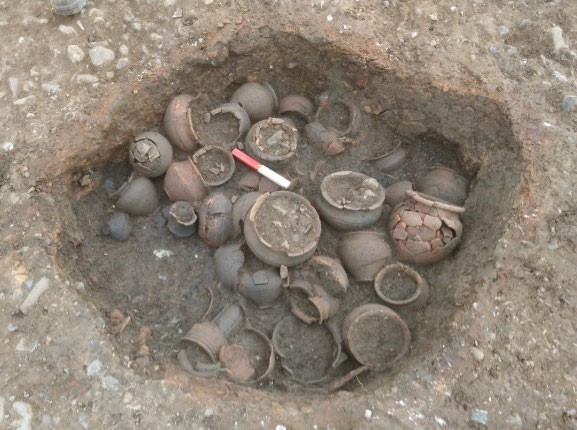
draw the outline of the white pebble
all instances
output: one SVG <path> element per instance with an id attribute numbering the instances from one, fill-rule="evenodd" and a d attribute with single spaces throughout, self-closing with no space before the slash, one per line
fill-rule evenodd
<path id="1" fill-rule="evenodd" d="M 101 371 L 102 367 L 102 363 L 99 359 L 95 359 L 88 365 L 86 370 L 89 377 L 97 376 Z"/>
<path id="2" fill-rule="evenodd" d="M 370 409 L 366 409 L 364 413 L 364 415 L 366 419 L 370 420 L 372 416 L 372 411 Z"/>
<path id="3" fill-rule="evenodd" d="M 330 13 L 328 16 L 327 14 L 326 20 L 330 22 L 331 21 L 333 21 L 333 17 Z"/>
<path id="4" fill-rule="evenodd" d="M 98 67 L 106 65 L 110 63 L 115 60 L 115 55 L 113 51 L 107 48 L 101 46 L 97 46 L 89 49 L 89 54 L 91 61 L 94 66 Z"/>
<path id="5" fill-rule="evenodd" d="M 125 57 L 121 57 L 116 64 L 115 68 L 118 70 L 120 70 L 126 67 L 129 63 L 129 59 Z"/>
<path id="6" fill-rule="evenodd" d="M 437 423 L 442 426 L 445 426 L 446 425 L 446 421 L 443 418 L 435 416 L 434 418 Z"/>
<path id="7" fill-rule="evenodd" d="M 472 347 L 471 346 L 470 351 L 474 359 L 479 362 L 483 361 L 484 357 L 484 355 L 483 351 L 478 348 L 474 347 Z"/>
<path id="8" fill-rule="evenodd" d="M 286 430 L 286 426 L 279 424 L 275 426 L 275 430 Z"/>
<path id="9" fill-rule="evenodd" d="M 14 146 L 12 142 L 5 142 L 2 147 L 4 151 L 12 151 L 14 148 Z"/>
<path id="10" fill-rule="evenodd" d="M 1 424 L 4 419 L 4 408 L 5 400 L 1 395 L 0 397 L 0 422 Z"/>
<path id="11" fill-rule="evenodd" d="M 92 84 L 98 82 L 98 77 L 94 75 L 88 74 L 82 74 L 77 76 L 76 81 L 77 79 L 77 83 L 84 84 Z"/>
<path id="12" fill-rule="evenodd" d="M 167 258 L 173 255 L 175 253 L 171 252 L 173 251 L 162 249 L 158 250 L 154 250 L 153 252 L 154 254 L 158 259 Z"/>
<path id="13" fill-rule="evenodd" d="M 60 25 L 59 27 L 59 31 L 67 35 L 74 35 L 76 34 L 76 30 L 73 27 L 64 25 Z"/>
<path id="14" fill-rule="evenodd" d="M 566 83 L 569 81 L 567 77 L 561 73 L 557 71 L 553 71 L 552 76 L 553 74 L 553 77 L 562 83 Z"/>
<path id="15" fill-rule="evenodd" d="M 24 402 L 16 401 L 18 402 L 14 402 L 12 407 L 15 412 L 22 418 L 14 422 L 17 424 L 17 430 L 31 430 L 32 412 L 32 406 Z"/>
<path id="16" fill-rule="evenodd" d="M 129 49 L 127 45 L 123 44 L 122 43 L 119 47 L 119 51 L 122 56 L 127 56 L 129 52 Z"/>
<path id="17" fill-rule="evenodd" d="M 73 63 L 76 63 L 81 61 L 85 58 L 85 54 L 81 47 L 77 45 L 69 45 L 67 48 L 67 52 L 69 60 Z"/>
<path id="18" fill-rule="evenodd" d="M 34 286 L 24 301 L 19 308 L 22 313 L 26 314 L 31 307 L 37 302 L 42 294 L 48 289 L 50 285 L 50 280 L 46 277 L 42 277 Z"/>
<path id="19" fill-rule="evenodd" d="M 19 78 L 12 77 L 8 79 L 9 86 L 12 93 L 13 97 L 17 97 L 18 95 Z"/>

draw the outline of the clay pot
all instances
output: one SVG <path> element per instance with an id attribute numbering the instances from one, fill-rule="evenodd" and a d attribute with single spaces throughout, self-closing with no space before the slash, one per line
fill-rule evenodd
<path id="1" fill-rule="evenodd" d="M 115 212 L 110 218 L 101 228 L 101 233 L 105 235 L 109 236 L 113 239 L 119 241 L 123 241 L 127 240 L 132 230 L 133 226 L 129 216 L 125 213 L 121 212 Z"/>
<path id="2" fill-rule="evenodd" d="M 215 270 L 217 277 L 225 288 L 235 288 L 238 283 L 240 270 L 244 264 L 245 258 L 244 254 L 241 249 L 242 244 L 232 244 L 230 245 L 225 245 L 218 248 L 214 255 Z"/>
<path id="3" fill-rule="evenodd" d="M 374 304 L 366 304 L 353 309 L 344 320 L 342 328 L 342 333 L 345 345 L 348 350 L 358 362 L 374 370 L 381 370 L 392 366 L 402 359 L 408 351 L 411 340 L 411 336 L 408 326 L 398 314 L 386 306 Z"/>
<path id="4" fill-rule="evenodd" d="M 299 319 L 307 324 L 311 324 L 316 323 L 321 324 L 335 315 L 338 311 L 340 307 L 340 301 L 326 292 L 322 286 L 313 284 L 303 280 L 296 280 L 290 283 L 288 294 L 288 299 L 291 306 L 291 312 Z"/>
<path id="5" fill-rule="evenodd" d="M 171 143 L 179 150 L 186 153 L 191 153 L 199 147 L 198 138 L 192 124 L 190 109 L 190 105 L 195 99 L 192 95 L 186 94 L 182 94 L 173 98 L 167 107 L 164 116 L 164 129 Z"/>
<path id="6" fill-rule="evenodd" d="M 384 267 L 378 272 L 374 282 L 375 293 L 391 308 L 397 310 L 416 310 L 424 307 L 429 296 L 429 287 L 425 279 L 416 271 L 410 267 L 401 263 L 395 263 Z"/>
<path id="7" fill-rule="evenodd" d="M 340 354 L 340 345 L 337 344 L 333 335 L 326 324 L 320 325 L 308 325 L 291 315 L 284 318 L 274 327 L 272 338 L 272 342 L 275 351 L 280 358 L 283 370 L 294 380 L 302 384 L 315 384 L 325 382 L 330 379 L 329 373 L 333 364 Z"/>
<path id="8" fill-rule="evenodd" d="M 198 127 L 197 134 L 201 143 L 206 146 L 206 142 L 212 142 L 216 146 L 221 146 L 229 149 L 235 146 L 236 142 L 238 142 L 250 128 L 251 122 L 248 114 L 238 103 L 226 103 L 210 111 L 207 124 Z M 210 125 L 215 115 L 225 115 L 227 114 L 232 114 L 238 123 L 236 135 L 232 136 L 219 136 L 215 134 Z"/>
<path id="9" fill-rule="evenodd" d="M 433 197 L 459 206 L 463 205 L 467 197 L 469 185 L 469 181 L 465 178 L 446 166 L 438 165 L 430 168 L 427 173 L 416 181 L 416 189 L 421 193 L 429 195 Z"/>
<path id="10" fill-rule="evenodd" d="M 371 283 L 375 278 L 377 272 L 391 260 L 391 250 L 386 241 L 386 235 L 382 233 L 370 231 L 357 231 L 355 232 L 347 233 L 342 236 L 337 249 L 338 255 L 348 273 L 352 275 L 354 279 L 360 282 L 366 281 Z"/>
<path id="11" fill-rule="evenodd" d="M 339 137 L 338 133 L 332 130 L 328 130 L 325 126 L 318 122 L 310 122 L 305 127 L 305 135 L 309 144 L 317 147 L 326 155 L 330 156 L 339 154 L 345 150 L 343 139 Z"/>
<path id="12" fill-rule="evenodd" d="M 315 117 L 315 121 L 319 122 L 329 129 L 334 131 L 340 136 L 355 136 L 359 133 L 362 122 L 362 116 L 360 108 L 358 104 L 344 97 L 333 94 L 329 92 L 325 92 L 318 96 L 318 108 Z M 338 109 L 338 105 L 344 107 L 348 112 L 347 124 L 343 126 L 329 122 L 331 111 Z"/>
<path id="13" fill-rule="evenodd" d="M 233 157 L 227 149 L 216 146 L 205 146 L 193 154 L 192 160 L 200 173 L 205 184 L 209 186 L 218 186 L 227 182 L 233 176 L 235 169 L 235 162 Z"/>
<path id="14" fill-rule="evenodd" d="M 410 181 L 404 180 L 395 183 L 386 188 L 386 202 L 390 207 L 394 207 L 406 200 L 409 197 L 405 194 L 407 190 L 414 190 L 413 185 Z"/>
<path id="15" fill-rule="evenodd" d="M 375 223 L 381 216 L 383 203 L 385 199 L 385 190 L 376 179 L 370 177 L 360 173 L 348 171 L 339 171 L 326 176 L 321 183 L 321 194 L 315 201 L 315 205 L 323 219 L 333 227 L 342 230 L 352 230 L 365 228 Z"/>
<path id="16" fill-rule="evenodd" d="M 278 106 L 278 110 L 279 114 L 294 114 L 305 120 L 307 122 L 309 121 L 314 111 L 314 105 L 309 99 L 304 96 L 295 94 L 291 94 L 284 97 L 280 100 Z"/>
<path id="17" fill-rule="evenodd" d="M 132 215 L 142 216 L 152 214 L 159 206 L 159 199 L 154 185 L 151 180 L 145 177 L 137 177 L 133 173 L 128 180 L 112 195 L 118 198 L 116 202 L 116 207 L 120 210 Z"/>
<path id="18" fill-rule="evenodd" d="M 210 322 L 201 322 L 193 325 L 191 328 L 182 339 L 182 341 L 191 343 L 199 347 L 203 351 L 210 362 L 215 362 L 221 347 L 226 344 L 226 338 L 220 329 L 214 324 Z M 202 362 L 206 362 L 208 360 L 201 360 Z"/>
<path id="19" fill-rule="evenodd" d="M 247 244 L 257 258 L 270 265 L 278 267 L 284 265 L 288 267 L 298 265 L 309 259 L 317 248 L 321 230 L 321 223 L 316 211 L 306 199 L 298 194 L 287 191 L 278 191 L 263 195 L 257 199 L 245 219 L 244 233 Z"/>
<path id="20" fill-rule="evenodd" d="M 88 0 L 50 0 L 51 5 L 53 8 L 56 14 L 61 15 L 73 15 L 81 12 L 85 6 Z"/>
<path id="21" fill-rule="evenodd" d="M 278 105 L 278 100 L 274 89 L 267 83 L 248 82 L 244 84 L 235 91 L 231 98 L 231 102 L 237 103 L 246 111 L 253 122 L 260 121 L 272 116 Z"/>
<path id="22" fill-rule="evenodd" d="M 215 362 L 221 347 L 225 345 L 227 336 L 231 336 L 239 329 L 243 319 L 243 312 L 239 305 L 228 305 L 210 322 L 195 323 L 182 339 L 182 341 L 196 345 L 206 354 L 210 362 Z"/>
<path id="23" fill-rule="evenodd" d="M 164 190 L 168 196 L 173 201 L 188 201 L 193 203 L 201 201 L 209 193 L 209 189 L 202 178 L 201 174 L 191 160 L 186 160 L 173 162 L 169 167 L 164 178 Z"/>
<path id="24" fill-rule="evenodd" d="M 368 159 L 375 167 L 383 172 L 388 173 L 398 170 L 406 161 L 407 151 L 399 144 L 392 150 L 384 154 Z"/>
<path id="25" fill-rule="evenodd" d="M 242 272 L 238 286 L 239 293 L 253 302 L 261 309 L 269 307 L 275 302 L 282 292 L 282 282 L 280 276 L 275 272 L 271 270 L 260 270 L 253 273 L 246 271 Z"/>
<path id="26" fill-rule="evenodd" d="M 252 382 L 259 383 L 271 376 L 275 366 L 275 358 L 274 349 L 271 340 L 263 333 L 247 325 L 235 338 L 235 342 L 244 347 L 248 354 L 251 365 L 255 370 L 254 378 Z"/>
<path id="27" fill-rule="evenodd" d="M 172 161 L 173 153 L 172 147 L 168 140 L 160 134 L 155 132 L 146 132 L 137 136 L 131 144 L 129 148 L 129 161 L 135 170 L 145 176 L 150 177 L 157 177 L 165 173 Z"/>
<path id="28" fill-rule="evenodd" d="M 167 229 L 177 237 L 184 238 L 192 236 L 197 231 L 197 216 L 192 206 L 189 202 L 181 201 L 177 201 L 171 205 L 168 216 Z"/>
<path id="29" fill-rule="evenodd" d="M 198 233 L 201 239 L 208 245 L 214 247 L 218 247 L 226 243 L 232 237 L 233 229 L 231 216 L 232 208 L 232 204 L 228 198 L 224 194 L 218 193 L 210 196 L 203 202 L 199 209 L 199 228 Z"/>
<path id="30" fill-rule="evenodd" d="M 447 203 L 421 193 L 410 190 L 406 192 L 409 199 L 395 207 L 390 214 L 389 229 L 397 254 L 402 261 L 417 265 L 434 263 L 440 261 L 451 253 L 460 241 L 462 234 L 462 224 L 459 218 L 459 214 L 464 212 L 464 208 Z"/>
<path id="31" fill-rule="evenodd" d="M 246 216 L 250 210 L 254 203 L 262 194 L 255 192 L 251 192 L 241 196 L 241 197 L 237 199 L 233 205 L 232 214 L 233 232 L 234 238 L 242 234 L 245 220 Z"/>
<path id="32" fill-rule="evenodd" d="M 279 118 L 270 118 L 258 122 L 251 127 L 245 139 L 245 144 L 247 152 L 254 157 L 268 164 L 280 164 L 288 162 L 296 153 L 298 138 L 298 131 L 294 128 L 290 127 L 285 121 Z"/>
<path id="33" fill-rule="evenodd" d="M 231 379 L 238 382 L 246 382 L 255 376 L 255 370 L 250 361 L 249 355 L 245 348 L 240 345 L 232 343 L 232 344 L 224 345 L 220 350 L 219 355 L 219 359 L 228 370 L 228 374 Z"/>
<path id="34" fill-rule="evenodd" d="M 339 261 L 327 256 L 314 256 L 307 262 L 300 273 L 309 281 L 314 284 L 321 285 L 328 294 L 334 297 L 341 297 L 346 293 L 349 283 L 347 273 Z"/>

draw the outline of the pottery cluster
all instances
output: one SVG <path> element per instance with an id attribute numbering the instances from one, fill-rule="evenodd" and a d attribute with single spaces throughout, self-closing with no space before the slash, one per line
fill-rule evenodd
<path id="1" fill-rule="evenodd" d="M 230 152 L 233 147 L 243 150 L 264 164 L 280 170 L 296 161 L 301 145 L 310 145 L 323 157 L 339 157 L 362 131 L 363 115 L 353 96 L 323 92 L 314 101 L 297 93 L 278 99 L 274 89 L 266 82 L 248 82 L 238 88 L 226 103 L 199 114 L 194 96 L 185 93 L 172 98 L 166 109 L 163 123 L 165 135 L 150 130 L 135 137 L 128 147 L 128 160 L 134 171 L 123 185 L 109 191 L 117 210 L 100 230 L 116 240 L 128 240 L 132 226 L 130 216 L 144 216 L 156 212 L 164 198 L 161 188 L 171 202 L 162 209 L 168 231 L 181 240 L 200 240 L 214 249 L 215 275 L 220 287 L 237 294 L 240 305 L 228 303 L 214 320 L 196 322 L 184 337 L 178 358 L 184 369 L 197 376 L 225 375 L 240 383 L 259 383 L 270 377 L 275 367 L 275 352 L 282 370 L 299 384 L 336 389 L 364 371 L 380 371 L 395 365 L 410 350 L 411 334 L 405 318 L 424 308 L 429 297 L 429 284 L 412 266 L 441 262 L 458 246 L 463 232 L 460 216 L 468 192 L 469 180 L 445 166 L 433 166 L 414 183 L 404 179 L 385 188 L 378 179 L 361 172 L 338 170 L 324 176 L 314 195 L 304 195 L 303 187 L 283 190 L 251 170 L 237 165 Z M 270 333 L 254 329 L 244 315 L 243 305 L 266 309 L 281 303 L 288 305 L 291 314 L 281 319 Z M 399 170 L 407 159 L 407 150 L 400 144 L 380 155 L 367 159 L 374 169 L 387 174 Z M 363 283 L 373 286 L 374 302 L 350 304 L 346 298 L 351 289 L 364 288 Z M 298 354 L 300 341 L 320 347 L 312 354 L 326 359 L 311 363 Z M 324 229 L 340 232 L 332 249 L 318 250 Z"/>

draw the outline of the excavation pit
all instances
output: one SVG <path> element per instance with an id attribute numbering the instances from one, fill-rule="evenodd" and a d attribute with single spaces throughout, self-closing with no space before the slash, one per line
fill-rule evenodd
<path id="1" fill-rule="evenodd" d="M 111 313 L 117 308 L 130 322 L 124 326 L 108 324 L 121 363 L 150 378 L 178 377 L 182 385 L 201 392 L 208 398 L 223 395 L 231 382 L 225 378 L 201 379 L 182 372 L 177 359 L 182 337 L 197 321 L 210 320 L 228 303 L 242 303 L 251 326 L 271 337 L 275 324 L 291 313 L 287 299 L 281 296 L 273 306 L 262 310 L 233 291 L 218 287 L 212 258 L 215 250 L 195 236 L 185 239 L 174 238 L 167 230 L 161 209 L 146 217 L 133 217 L 134 228 L 127 241 L 118 242 L 99 234 L 99 227 L 114 211 L 113 203 L 107 196 L 105 183 L 119 185 L 130 175 L 130 165 L 125 161 L 130 142 L 137 134 L 150 130 L 163 133 L 163 111 L 173 97 L 184 92 L 197 96 L 196 110 L 207 112 L 228 101 L 236 89 L 248 79 L 269 82 L 279 97 L 300 93 L 313 100 L 327 90 L 346 94 L 360 105 L 362 113 L 361 131 L 346 143 L 344 152 L 330 157 L 301 141 L 291 165 L 280 169 L 310 201 L 314 200 L 324 176 L 337 171 L 354 170 L 377 179 L 384 188 L 406 178 L 413 182 L 435 164 L 444 164 L 472 181 L 463 216 L 463 238 L 457 249 L 446 259 L 434 265 L 417 268 L 430 285 L 430 301 L 424 309 L 404 316 L 411 332 L 410 352 L 390 369 L 363 373 L 341 389 L 370 393 L 395 382 L 398 377 L 420 367 L 456 330 L 451 323 L 459 308 L 476 300 L 475 284 L 491 274 L 492 255 L 510 217 L 522 170 L 521 153 L 505 112 L 493 96 L 435 84 L 419 76 L 407 76 L 397 70 L 332 43 L 316 43 L 299 36 L 280 33 L 257 39 L 240 37 L 215 48 L 219 55 L 211 58 L 185 53 L 175 65 L 158 77 L 143 78 L 136 90 L 128 86 L 110 105 L 99 130 L 92 130 L 88 140 L 79 140 L 73 153 L 68 153 L 56 175 L 69 198 L 60 201 L 64 240 L 57 256 L 64 277 L 85 283 L 84 297 L 110 322 Z M 274 398 L 278 401 L 328 394 L 330 390 L 315 390 L 284 377 L 280 365 L 271 381 L 236 388 L 236 395 L 224 394 L 225 400 Z M 342 305 L 344 314 L 353 307 L 368 303 L 382 304 L 371 285 L 351 281 Z M 406 164 L 394 172 L 382 172 L 370 159 L 394 149 L 400 141 L 407 152 Z M 339 232 L 323 223 L 323 233 L 316 254 L 336 257 Z M 214 190 L 238 197 L 245 193 L 237 184 L 247 168 L 238 164 L 232 180 Z M 386 231 L 390 208 L 386 206 L 374 230 Z M 162 209 L 171 203 L 162 190 L 162 178 L 153 180 L 161 198 Z M 248 265 L 256 269 L 261 266 L 245 247 Z M 346 127 L 346 110 L 338 110 L 339 127 Z"/>

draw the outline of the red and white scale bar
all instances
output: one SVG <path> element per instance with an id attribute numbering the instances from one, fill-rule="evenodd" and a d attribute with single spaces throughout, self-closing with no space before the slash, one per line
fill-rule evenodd
<path id="1" fill-rule="evenodd" d="M 276 184 L 285 189 L 289 188 L 291 182 L 287 179 L 272 170 L 238 149 L 234 148 L 231 153 L 234 157 L 247 166 L 252 169 L 256 171 Z"/>

